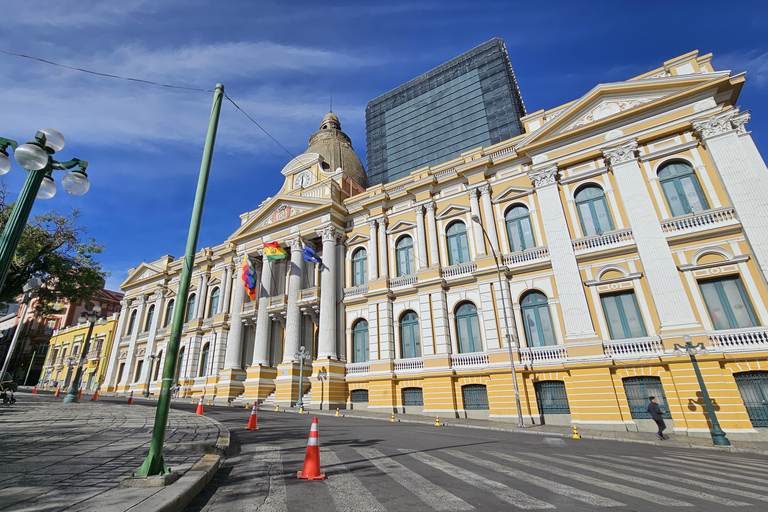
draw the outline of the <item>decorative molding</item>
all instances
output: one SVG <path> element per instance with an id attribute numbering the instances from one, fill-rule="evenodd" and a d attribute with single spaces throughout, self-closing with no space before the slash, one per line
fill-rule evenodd
<path id="1" fill-rule="evenodd" d="M 700 101 L 694 104 L 693 108 L 694 112 L 701 112 L 707 110 L 711 108 L 715 108 L 717 105 L 714 99 L 710 97 Z"/>
<path id="2" fill-rule="evenodd" d="M 489 183 L 485 182 L 486 183 L 483 183 L 479 186 L 477 188 L 480 192 L 482 196 L 488 195 L 489 197 L 491 194 L 491 187 Z"/>
<path id="3" fill-rule="evenodd" d="M 434 213 L 436 210 L 436 206 L 434 202 L 432 201 L 430 201 L 426 203 L 425 202 L 424 206 L 427 212 L 431 212 L 430 211 Z"/>
<path id="4" fill-rule="evenodd" d="M 291 252 L 296 251 L 301 252 L 302 250 L 302 246 L 301 241 L 299 237 L 297 237 L 292 239 L 286 240 L 286 244 L 290 247 Z"/>
<path id="5" fill-rule="evenodd" d="M 608 163 L 608 164 L 612 166 L 631 161 L 636 159 L 637 149 L 638 144 L 636 139 L 633 139 L 617 146 L 602 149 L 602 152 Z"/>
<path id="6" fill-rule="evenodd" d="M 280 222 L 298 214 L 302 213 L 306 210 L 283 204 L 273 211 L 272 211 L 269 217 L 258 226 L 263 227 L 268 226 L 274 223 Z"/>
<path id="7" fill-rule="evenodd" d="M 556 165 L 552 165 L 544 168 L 532 171 L 529 171 L 528 175 L 536 189 L 546 186 L 554 184 L 557 182 L 559 171 Z"/>
<path id="8" fill-rule="evenodd" d="M 332 225 L 328 226 L 316 231 L 321 237 L 323 243 L 328 242 L 334 241 L 337 237 L 339 233 L 339 229 Z"/>
<path id="9" fill-rule="evenodd" d="M 450 205 L 445 209 L 443 210 L 435 217 L 439 220 L 461 215 L 468 213 L 471 209 L 469 207 L 461 205 Z"/>
<path id="10" fill-rule="evenodd" d="M 729 270 L 723 269 L 719 271 L 712 271 L 707 273 L 708 276 L 709 273 L 714 274 L 738 271 L 738 267 L 734 264 L 742 263 L 749 260 L 749 255 L 740 255 L 728 260 L 721 261 L 702 264 L 684 264 L 677 267 L 680 271 L 698 271 L 708 269 L 712 269 L 716 267 L 724 267 L 729 265 L 733 265 L 733 268 Z"/>
<path id="11" fill-rule="evenodd" d="M 615 129 L 610 131 L 605 135 L 605 139 L 606 141 L 610 141 L 615 140 L 621 138 L 624 134 L 625 133 L 621 130 L 619 129 Z"/>
<path id="12" fill-rule="evenodd" d="M 751 111 L 745 111 L 745 112 L 738 114 L 733 117 L 731 121 L 738 134 L 746 134 L 746 123 L 750 121 L 751 115 Z"/>
<path id="13" fill-rule="evenodd" d="M 514 185 L 508 187 L 498 194 L 496 196 L 492 201 L 493 204 L 499 204 L 530 195 L 534 191 L 533 187 L 515 186 Z"/>
<path id="14" fill-rule="evenodd" d="M 691 125 L 694 131 L 699 138 L 705 140 L 709 138 L 736 130 L 740 133 L 745 133 L 745 129 L 744 124 L 750 119 L 749 110 L 742 114 L 738 114 L 738 110 L 734 109 L 729 110 L 701 119 L 695 119 L 691 121 Z"/>
<path id="15" fill-rule="evenodd" d="M 410 221 L 400 220 L 394 224 L 391 228 L 387 230 L 387 234 L 392 234 L 405 231 L 410 231 L 416 228 L 416 223 Z"/>
<path id="16" fill-rule="evenodd" d="M 580 117 L 575 121 L 568 125 L 563 131 L 568 131 L 587 124 L 594 122 L 635 107 L 648 103 L 657 99 L 662 96 L 652 96 L 654 97 L 628 99 L 624 100 L 602 101 Z"/>
<path id="17" fill-rule="evenodd" d="M 349 247 L 359 244 L 364 243 L 370 240 L 370 237 L 364 234 L 356 233 L 347 239 L 345 243 L 346 246 Z"/>
<path id="18" fill-rule="evenodd" d="M 587 286 L 610 285 L 632 281 L 641 278 L 643 274 L 642 272 L 636 272 L 627 274 L 621 277 L 610 279 L 604 280 L 596 279 L 583 282 Z M 609 288 L 613 289 L 617 289 L 620 287 L 610 287 Z M 615 269 L 611 268 L 610 271 Z"/>

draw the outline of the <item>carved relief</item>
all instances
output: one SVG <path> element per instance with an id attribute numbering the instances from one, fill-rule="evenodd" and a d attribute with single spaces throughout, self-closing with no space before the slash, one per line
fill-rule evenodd
<path id="1" fill-rule="evenodd" d="M 157 274 L 158 273 L 150 269 L 145 269 L 145 271 L 137 278 L 139 279 L 143 279 L 151 277 Z"/>
<path id="2" fill-rule="evenodd" d="M 491 194 L 491 186 L 487 183 L 481 184 L 478 188 L 482 196 L 490 196 Z"/>
<path id="3" fill-rule="evenodd" d="M 624 100 L 620 100 L 606 101 L 602 102 L 577 120 L 566 127 L 564 131 L 568 131 L 573 129 L 607 117 L 638 106 L 654 101 L 657 97 L 643 98 Z"/>
<path id="4" fill-rule="evenodd" d="M 535 188 L 539 188 L 544 186 L 551 185 L 556 183 L 559 171 L 556 165 L 529 172 L 528 174 Z"/>
<path id="5" fill-rule="evenodd" d="M 262 227 L 270 225 L 274 223 L 280 222 L 298 214 L 304 212 L 304 210 L 296 207 L 286 205 L 282 205 L 273 211 L 271 216 L 259 226 Z"/>
<path id="6" fill-rule="evenodd" d="M 694 131 L 699 138 L 704 139 L 729 132 L 735 129 L 741 133 L 745 133 L 745 129 L 744 125 L 749 119 L 749 111 L 739 115 L 736 110 L 732 109 L 703 119 L 696 119 L 691 122 Z"/>
<path id="7" fill-rule="evenodd" d="M 332 226 L 327 226 L 318 231 L 321 237 L 323 242 L 330 242 L 335 240 L 339 236 L 339 231 L 336 227 Z"/>
<path id="8" fill-rule="evenodd" d="M 636 159 L 637 145 L 637 140 L 633 139 L 623 144 L 609 148 L 602 149 L 602 153 L 610 165 L 616 165 Z"/>

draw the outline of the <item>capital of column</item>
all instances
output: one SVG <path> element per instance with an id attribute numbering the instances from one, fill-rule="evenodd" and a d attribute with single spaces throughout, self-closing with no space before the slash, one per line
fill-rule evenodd
<path id="1" fill-rule="evenodd" d="M 146 301 L 146 296 L 144 295 L 139 295 L 133 299 L 133 302 L 137 305 L 141 305 L 145 303 Z"/>
<path id="2" fill-rule="evenodd" d="M 302 250 L 301 242 L 299 237 L 297 237 L 286 241 L 287 244 L 290 248 L 292 252 L 295 251 L 301 252 Z"/>
<path id="3" fill-rule="evenodd" d="M 601 150 L 609 165 L 616 165 L 637 159 L 637 148 L 638 144 L 636 139 L 633 139 L 622 144 L 608 148 L 604 148 Z"/>
<path id="4" fill-rule="evenodd" d="M 436 209 L 436 206 L 434 202 L 430 201 L 423 205 L 427 212 L 435 213 Z"/>
<path id="5" fill-rule="evenodd" d="M 370 228 L 375 229 L 377 228 L 377 224 L 378 224 L 377 220 L 373 219 L 370 219 L 367 221 Z"/>
<path id="6" fill-rule="evenodd" d="M 475 198 L 477 197 L 478 193 L 478 189 L 476 188 L 471 188 L 467 190 L 467 195 L 468 195 L 470 199 Z"/>
<path id="7" fill-rule="evenodd" d="M 129 299 L 122 299 L 120 302 L 121 309 L 125 309 L 131 306 L 132 305 L 132 301 Z"/>
<path id="8" fill-rule="evenodd" d="M 423 215 L 425 211 L 425 208 L 423 204 L 419 204 L 414 207 L 414 210 L 417 215 Z"/>
<path id="9" fill-rule="evenodd" d="M 377 220 L 379 231 L 383 231 L 386 229 L 387 223 L 387 218 L 385 217 L 383 217 Z"/>
<path id="10" fill-rule="evenodd" d="M 321 237 L 323 243 L 328 242 L 335 241 L 338 237 L 340 233 L 339 229 L 335 226 L 329 225 L 317 231 L 317 232 Z"/>
<path id="11" fill-rule="evenodd" d="M 541 169 L 530 171 L 528 175 L 534 185 L 537 189 L 545 186 L 555 184 L 557 180 L 559 171 L 556 165 L 552 165 Z"/>
<path id="12" fill-rule="evenodd" d="M 477 188 L 480 192 L 482 196 L 489 196 L 490 198 L 491 192 L 491 187 L 489 183 L 484 183 Z"/>
<path id="13" fill-rule="evenodd" d="M 704 118 L 691 120 L 691 126 L 698 137 L 703 140 L 735 130 L 744 133 L 745 129 L 744 125 L 749 121 L 750 115 L 749 110 L 740 115 L 736 109 L 732 109 Z"/>
<path id="14" fill-rule="evenodd" d="M 153 292 L 151 296 L 151 301 L 154 302 L 158 301 L 162 298 L 164 290 L 164 287 L 160 287 Z"/>

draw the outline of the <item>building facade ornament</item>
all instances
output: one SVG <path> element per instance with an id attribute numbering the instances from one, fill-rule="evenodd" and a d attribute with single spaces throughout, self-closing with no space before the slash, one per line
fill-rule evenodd
<path id="1" fill-rule="evenodd" d="M 750 121 L 751 117 L 751 112 L 746 110 L 745 112 L 734 115 L 731 121 L 733 126 L 739 134 L 746 134 L 746 123 Z"/>
<path id="2" fill-rule="evenodd" d="M 291 251 L 302 251 L 302 247 L 300 237 L 295 237 L 297 238 L 290 239 L 286 241 L 286 243 L 290 248 Z"/>
<path id="3" fill-rule="evenodd" d="M 433 201 L 429 201 L 423 205 L 427 212 L 431 212 L 433 215 L 436 211 L 436 206 L 434 202 Z"/>
<path id="4" fill-rule="evenodd" d="M 540 188 L 549 185 L 555 184 L 557 180 L 559 171 L 556 165 L 551 166 L 529 172 L 528 174 L 535 188 Z"/>
<path id="5" fill-rule="evenodd" d="M 477 188 L 480 192 L 482 196 L 486 196 L 490 197 L 491 195 L 491 187 L 489 183 L 484 183 L 477 187 Z"/>
<path id="6" fill-rule="evenodd" d="M 712 116 L 701 119 L 696 119 L 691 122 L 692 127 L 697 136 L 701 139 L 705 139 L 726 133 L 736 128 L 732 122 L 737 113 L 735 109 L 730 110 L 716 114 Z M 747 122 L 748 118 L 739 124 L 741 126 Z"/>
<path id="7" fill-rule="evenodd" d="M 603 148 L 602 152 L 609 165 L 616 165 L 636 159 L 638 142 L 635 138 L 620 145 L 608 148 Z"/>
<path id="8" fill-rule="evenodd" d="M 334 226 L 330 225 L 318 230 L 318 232 L 321 236 L 322 242 L 332 241 L 336 239 L 339 235 L 339 229 Z"/>

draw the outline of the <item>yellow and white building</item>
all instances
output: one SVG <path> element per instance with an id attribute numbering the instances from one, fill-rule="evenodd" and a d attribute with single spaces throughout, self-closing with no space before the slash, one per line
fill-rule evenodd
<path id="1" fill-rule="evenodd" d="M 218 246 L 198 251 L 190 296 L 176 297 L 181 264 L 169 256 L 133 269 L 121 287 L 126 293 L 104 386 L 119 392 L 158 388 L 173 307 L 188 304 L 177 373 L 182 395 L 205 393 L 221 401 L 238 399 L 293 405 L 302 392 L 310 408 L 363 407 L 374 410 L 516 419 L 505 320 L 518 344 L 514 358 L 525 423 L 571 423 L 605 429 L 650 430 L 646 397 L 654 394 L 669 412 L 676 433 L 708 435 L 710 424 L 689 356 L 673 352 L 688 337 L 707 348 L 697 357 L 721 424 L 729 436 L 754 438 L 768 426 L 768 222 L 762 210 L 768 205 L 768 171 L 746 128 L 750 113 L 736 106 L 745 75 L 713 70 L 710 56 L 691 52 L 631 80 L 598 85 L 571 103 L 524 116 L 525 134 L 494 146 L 477 148 L 439 166 L 416 169 L 405 179 L 368 188 L 364 170 L 334 114 L 327 114 L 306 152 L 284 166 L 284 187 L 254 210 L 241 215 L 241 227 Z M 248 256 L 258 269 L 258 300 L 249 302 L 240 277 L 243 256 Z M 263 242 L 279 241 L 291 258 L 270 263 L 263 256 Z M 296 353 L 303 345 L 314 355 L 301 391 Z M 300 237 L 322 257 L 323 266 L 303 261 Z M 154 366 L 145 362 L 149 353 L 161 358 Z"/>

